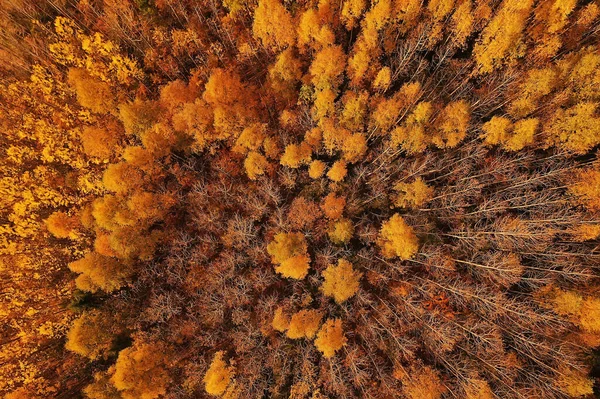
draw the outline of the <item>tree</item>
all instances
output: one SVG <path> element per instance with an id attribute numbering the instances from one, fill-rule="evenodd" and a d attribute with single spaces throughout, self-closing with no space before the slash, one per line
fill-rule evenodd
<path id="1" fill-rule="evenodd" d="M 328 232 L 329 237 L 332 242 L 339 245 L 345 244 L 349 242 L 352 237 L 354 233 L 354 227 L 351 220 L 343 218 L 332 223 Z"/>
<path id="2" fill-rule="evenodd" d="M 67 213 L 60 211 L 56 211 L 47 218 L 45 222 L 49 232 L 57 238 L 64 238 L 77 239 L 79 236 L 78 230 L 81 225 L 78 215 L 68 215 Z"/>
<path id="3" fill-rule="evenodd" d="M 432 142 L 439 148 L 453 148 L 463 141 L 466 136 L 470 118 L 470 112 L 468 103 L 462 99 L 458 101 L 449 103 L 443 110 L 436 123 L 436 132 L 432 138 Z"/>
<path id="4" fill-rule="evenodd" d="M 548 135 L 548 144 L 559 146 L 565 149 L 576 153 L 583 154 L 587 152 L 595 146 L 600 144 L 600 118 L 594 116 L 598 104 L 589 102 L 582 102 L 565 110 L 561 108 L 556 110 L 549 124 L 545 130 Z"/>
<path id="5" fill-rule="evenodd" d="M 323 200 L 321 207 L 326 217 L 330 219 L 337 220 L 342 216 L 344 208 L 346 204 L 346 200 L 343 196 L 338 196 L 334 193 L 330 192 Z"/>
<path id="6" fill-rule="evenodd" d="M 106 355 L 111 348 L 114 338 L 113 327 L 114 329 L 114 320 L 109 316 L 98 311 L 89 311 L 82 314 L 79 318 L 75 320 L 67 335 L 66 348 L 82 356 L 88 357 L 93 360 Z"/>
<path id="7" fill-rule="evenodd" d="M 482 74 L 489 73 L 501 67 L 510 60 L 515 58 L 517 47 L 520 42 L 521 36 L 533 4 L 532 0 L 520 1 L 522 0 L 504 0 L 501 5 L 499 10 L 484 29 L 474 48 L 473 56 L 478 65 L 478 73 Z"/>
<path id="8" fill-rule="evenodd" d="M 317 90 L 322 90 L 327 89 L 336 90 L 341 83 L 343 76 L 346 63 L 346 56 L 340 45 L 332 45 L 324 48 L 316 54 L 310 67 L 310 73 L 312 76 L 312 82 Z"/>
<path id="9" fill-rule="evenodd" d="M 587 168 L 577 172 L 575 175 L 575 182 L 570 186 L 568 190 L 575 198 L 577 202 L 584 205 L 591 210 L 600 210 L 600 171 L 593 168 Z"/>
<path id="10" fill-rule="evenodd" d="M 77 68 L 73 68 L 69 70 L 68 79 L 69 83 L 75 90 L 79 104 L 95 113 L 104 114 L 109 113 L 114 111 L 116 106 L 115 97 L 107 83 L 98 80 L 89 75 L 85 70 Z"/>
<path id="11" fill-rule="evenodd" d="M 317 179 L 323 176 L 324 173 L 326 168 L 326 164 L 322 161 L 318 160 L 314 160 L 310 163 L 309 168 L 309 172 L 308 170 L 309 176 L 313 179 Z"/>
<path id="12" fill-rule="evenodd" d="M 100 160 L 107 160 L 114 156 L 115 153 L 118 148 L 118 144 L 120 140 L 120 133 L 115 129 L 111 129 L 111 130 L 90 126 L 83 129 L 80 135 L 81 140 L 85 154 L 93 158 L 97 158 Z"/>
<path id="13" fill-rule="evenodd" d="M 285 315 L 284 310 L 282 307 L 278 307 L 275 312 L 272 322 L 272 327 L 276 330 L 280 332 L 285 332 L 289 327 L 290 322 L 290 318 L 286 313 Z"/>
<path id="14" fill-rule="evenodd" d="M 267 251 L 271 256 L 272 262 L 279 265 L 274 269 L 285 277 L 297 279 L 303 279 L 308 273 L 310 266 L 310 259 L 308 255 L 305 237 L 302 233 L 280 233 L 275 235 L 274 239 L 267 247 Z"/>
<path id="15" fill-rule="evenodd" d="M 336 351 L 340 350 L 345 344 L 347 340 L 343 334 L 342 325 L 342 321 L 339 319 L 328 319 L 321 327 L 314 342 L 318 350 L 323 353 L 324 358 L 330 358 L 334 356 Z"/>
<path id="16" fill-rule="evenodd" d="M 344 259 L 339 259 L 337 266 L 330 264 L 322 273 L 324 280 L 321 289 L 324 295 L 334 298 L 337 303 L 340 304 L 355 295 L 359 288 L 359 281 L 363 274 L 355 270 L 354 269 L 351 263 Z"/>
<path id="17" fill-rule="evenodd" d="M 122 399 L 155 399 L 165 394 L 170 381 L 169 375 L 165 367 L 164 348 L 160 343 L 141 343 L 137 342 L 134 346 L 120 351 L 115 366 L 115 372 L 111 379 L 112 383 L 121 393 Z"/>
<path id="18" fill-rule="evenodd" d="M 133 272 L 132 267 L 128 263 L 92 252 L 88 252 L 84 258 L 70 263 L 68 268 L 74 272 L 81 274 L 76 280 L 77 288 L 87 291 L 94 292 L 101 290 L 108 292 L 112 292 L 124 286 Z"/>
<path id="19" fill-rule="evenodd" d="M 394 214 L 391 218 L 383 223 L 379 235 L 378 244 L 384 257 L 389 258 L 398 257 L 403 260 L 410 259 L 419 250 L 419 242 L 412 228 L 408 226 L 402 217 L 398 214 Z"/>
<path id="20" fill-rule="evenodd" d="M 444 390 L 438 374 L 435 370 L 428 366 L 424 366 L 424 367 L 412 369 L 408 376 L 406 374 L 402 380 L 403 384 L 403 391 L 409 399 L 440 399 Z"/>
<path id="21" fill-rule="evenodd" d="M 304 309 L 292 315 L 286 335 L 288 338 L 295 339 L 305 338 L 312 339 L 319 329 L 323 315 L 323 313 L 316 309 Z"/>
<path id="22" fill-rule="evenodd" d="M 347 164 L 344 160 L 338 160 L 333 164 L 331 168 L 327 173 L 327 177 L 334 182 L 339 182 L 343 181 L 346 176 L 348 172 L 347 168 Z"/>
<path id="23" fill-rule="evenodd" d="M 264 174 L 269 164 L 266 158 L 261 154 L 255 151 L 250 151 L 244 161 L 244 166 L 247 176 L 252 180 L 256 180 L 260 176 Z"/>
<path id="24" fill-rule="evenodd" d="M 232 380 L 234 376 L 234 369 L 232 366 L 228 366 L 224 359 L 224 351 L 220 351 L 215 353 L 212 361 L 204 377 L 205 389 L 207 393 L 217 396 L 221 396 L 225 393 L 229 386 L 233 384 Z"/>
<path id="25" fill-rule="evenodd" d="M 312 149 L 307 143 L 303 142 L 300 144 L 291 144 L 286 147 L 280 161 L 281 165 L 289 167 L 294 169 L 298 168 L 302 165 L 307 164 L 310 162 L 312 154 Z"/>
<path id="26" fill-rule="evenodd" d="M 429 187 L 420 177 L 411 183 L 399 182 L 394 186 L 394 190 L 398 193 L 394 201 L 394 206 L 401 208 L 418 208 L 422 206 L 432 198 L 434 191 L 433 187 Z"/>
<path id="27" fill-rule="evenodd" d="M 262 42 L 263 46 L 270 50 L 281 49 L 293 45 L 295 41 L 295 31 L 289 28 L 294 25 L 290 14 L 278 0 L 260 0 L 254 14 L 252 29 L 254 36 Z"/>

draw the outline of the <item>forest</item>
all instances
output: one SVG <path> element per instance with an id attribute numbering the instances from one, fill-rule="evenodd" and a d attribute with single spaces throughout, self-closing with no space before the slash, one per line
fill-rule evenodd
<path id="1" fill-rule="evenodd" d="M 0 0 L 0 397 L 7 399 L 533 399 L 600 398 L 600 7 L 600 0 Z"/>

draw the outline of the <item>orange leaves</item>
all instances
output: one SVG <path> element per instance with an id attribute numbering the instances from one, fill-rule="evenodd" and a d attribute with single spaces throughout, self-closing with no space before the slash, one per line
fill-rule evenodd
<path id="1" fill-rule="evenodd" d="M 49 232 L 58 238 L 65 238 L 76 239 L 79 235 L 77 230 L 81 225 L 77 216 L 70 216 L 63 212 L 57 211 L 48 217 L 45 222 Z"/>
<path id="2" fill-rule="evenodd" d="M 300 167 L 302 165 L 307 164 L 311 161 L 312 150 L 309 144 L 303 142 L 300 144 L 291 144 L 285 147 L 285 151 L 280 160 L 281 165 L 289 167 L 295 169 Z"/>
<path id="3" fill-rule="evenodd" d="M 418 240 L 412 228 L 408 226 L 402 217 L 398 214 L 394 214 L 391 218 L 383 223 L 380 232 L 378 244 L 384 257 L 389 258 L 398 257 L 403 260 L 409 259 L 418 252 L 419 246 Z"/>
<path id="4" fill-rule="evenodd" d="M 274 269 L 285 277 L 297 279 L 303 279 L 308 273 L 310 266 L 310 259 L 308 255 L 305 237 L 302 233 L 280 233 L 275 235 L 274 239 L 267 247 L 267 251 L 271 256 L 273 263 L 279 265 Z"/>
<path id="5" fill-rule="evenodd" d="M 292 315 L 286 335 L 288 338 L 295 339 L 305 338 L 312 339 L 318 331 L 323 315 L 322 311 L 311 309 L 304 309 Z"/>
<path id="6" fill-rule="evenodd" d="M 266 158 L 261 154 L 255 151 L 251 151 L 247 156 L 244 162 L 244 166 L 247 176 L 252 180 L 256 180 L 260 176 L 264 174 L 269 164 Z"/>
<path id="7" fill-rule="evenodd" d="M 328 319 L 322 326 L 317 335 L 317 337 L 314 342 L 317 349 L 322 352 L 325 358 L 330 358 L 334 356 L 335 352 L 341 349 L 347 341 L 343 333 L 342 326 L 342 321 L 339 319 Z"/>
<path id="8" fill-rule="evenodd" d="M 170 378 L 165 367 L 165 349 L 161 344 L 141 343 L 137 343 L 133 346 L 125 349 L 120 352 L 115 365 L 115 372 L 112 378 L 112 383 L 120 392 L 123 399 L 155 399 L 166 393 L 166 389 L 170 381 Z"/>
<path id="9" fill-rule="evenodd" d="M 220 351 L 215 353 L 211 364 L 204 377 L 205 389 L 207 393 L 217 396 L 221 396 L 225 394 L 227 390 L 232 388 L 236 384 L 232 381 L 234 376 L 234 369 L 232 366 L 228 366 L 224 359 L 224 351 Z"/>
<path id="10" fill-rule="evenodd" d="M 291 16 L 279 0 L 260 0 L 254 14 L 252 29 L 254 36 L 262 42 L 263 46 L 271 50 L 280 49 L 293 45 L 295 41 L 295 31 L 291 28 L 293 24 Z"/>
<path id="11" fill-rule="evenodd" d="M 69 269 L 74 272 L 81 274 L 76 280 L 77 287 L 82 290 L 93 292 L 100 290 L 111 292 L 121 288 L 126 282 L 128 278 L 133 272 L 131 265 L 110 257 L 104 256 L 94 252 L 89 252 L 82 259 L 69 263 Z"/>
<path id="12" fill-rule="evenodd" d="M 394 206 L 401 208 L 419 208 L 432 198 L 434 192 L 433 188 L 429 187 L 419 176 L 414 182 L 410 183 L 399 182 L 394 187 L 394 189 L 398 194 L 394 202 Z"/>
<path id="13" fill-rule="evenodd" d="M 346 204 L 346 198 L 339 196 L 332 192 L 327 195 L 324 199 L 322 205 L 321 203 L 321 208 L 326 216 L 331 219 L 337 219 L 341 217 L 343 213 L 344 208 Z"/>
<path id="14" fill-rule="evenodd" d="M 111 330 L 113 326 L 113 320 L 97 311 L 85 312 L 77 319 L 73 323 L 67 335 L 66 348 L 82 356 L 88 357 L 93 360 L 105 355 L 111 348 L 114 337 Z"/>
<path id="15" fill-rule="evenodd" d="M 310 67 L 310 72 L 312 76 L 312 82 L 317 90 L 331 89 L 335 91 L 342 81 L 346 60 L 346 56 L 341 46 L 335 45 L 324 48 L 316 54 Z"/>
<path id="16" fill-rule="evenodd" d="M 343 259 L 339 259 L 337 266 L 333 265 L 329 265 L 322 273 L 324 280 L 321 289 L 324 295 L 334 298 L 337 303 L 340 304 L 352 297 L 358 291 L 360 278 L 362 277 L 362 273 L 354 270 L 351 263 Z"/>
<path id="17" fill-rule="evenodd" d="M 572 107 L 565 110 L 559 108 L 555 113 L 546 131 L 549 136 L 548 140 L 550 144 L 559 146 L 565 149 L 576 153 L 583 154 L 587 152 L 595 146 L 600 144 L 600 118 L 595 116 L 595 112 L 598 106 L 598 103 L 588 102 L 581 102 Z"/>
<path id="18" fill-rule="evenodd" d="M 339 245 L 348 243 L 352 237 L 354 233 L 354 227 L 351 221 L 344 218 L 332 223 L 328 232 L 329 237 L 332 242 Z"/>
<path id="19" fill-rule="evenodd" d="M 89 109 L 93 112 L 101 114 L 112 112 L 116 106 L 115 97 L 108 84 L 92 77 L 83 69 L 73 68 L 69 70 L 68 79 L 69 83 L 75 90 L 79 104 Z"/>

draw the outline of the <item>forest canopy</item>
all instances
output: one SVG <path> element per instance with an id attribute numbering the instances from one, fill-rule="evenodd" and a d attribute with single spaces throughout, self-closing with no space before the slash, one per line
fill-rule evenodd
<path id="1" fill-rule="evenodd" d="M 126 399 L 249 398 L 313 399 L 390 398 L 419 399 L 587 399 L 600 396 L 600 6 L 599 0 L 99 0 L 5 0 L 0 5 L 0 398 Z"/>

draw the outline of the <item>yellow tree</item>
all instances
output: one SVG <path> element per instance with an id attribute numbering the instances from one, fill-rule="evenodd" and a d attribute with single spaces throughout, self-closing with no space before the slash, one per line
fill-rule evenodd
<path id="1" fill-rule="evenodd" d="M 165 394 L 167 387 L 171 380 L 165 366 L 165 349 L 161 344 L 155 343 L 137 343 L 133 346 L 125 349 L 120 352 L 115 365 L 115 371 L 111 380 L 117 390 L 119 390 L 123 399 L 155 399 Z"/>
<path id="2" fill-rule="evenodd" d="M 109 316 L 98 311 L 89 311 L 84 313 L 74 321 L 67 335 L 66 348 L 78 354 L 89 358 L 93 360 L 106 355 L 111 348 L 114 338 L 114 320 Z"/>
<path id="3" fill-rule="evenodd" d="M 477 72 L 482 74 L 491 72 L 499 68 L 517 56 L 517 51 L 524 28 L 532 8 L 533 0 L 504 0 L 495 16 L 491 20 L 482 32 L 480 37 L 474 48 L 473 55 L 478 67 Z"/>
<path id="4" fill-rule="evenodd" d="M 275 235 L 274 239 L 267 247 L 267 251 L 271 256 L 272 262 L 279 266 L 274 269 L 285 277 L 297 279 L 303 279 L 308 273 L 310 266 L 310 258 L 307 251 L 307 244 L 303 233 L 280 233 Z"/>
<path id="5" fill-rule="evenodd" d="M 363 274 L 355 270 L 354 269 L 351 263 L 344 259 L 339 259 L 337 266 L 330 264 L 322 273 L 324 280 L 321 289 L 324 295 L 331 297 L 339 304 L 340 304 L 355 295 L 359 288 L 359 281 Z"/>
<path id="6" fill-rule="evenodd" d="M 402 217 L 398 214 L 394 214 L 391 218 L 383 223 L 380 232 L 378 240 L 378 244 L 384 257 L 389 258 L 399 257 L 401 260 L 409 259 L 418 252 L 419 246 L 418 240 L 412 228 L 408 226 Z"/>
<path id="7" fill-rule="evenodd" d="M 286 334 L 288 338 L 295 339 L 305 338 L 312 339 L 319 329 L 323 315 L 322 311 L 315 309 L 305 309 L 293 314 L 290 321 L 289 327 Z"/>
<path id="8" fill-rule="evenodd" d="M 328 319 L 321 327 L 314 342 L 317 349 L 321 352 L 325 358 L 330 358 L 334 356 L 336 351 L 340 350 L 345 344 L 347 340 L 344 335 L 342 327 L 342 321 L 339 319 Z"/>
<path id="9" fill-rule="evenodd" d="M 224 351 L 220 351 L 215 354 L 211 363 L 204 377 L 205 389 L 207 393 L 217 396 L 222 396 L 234 382 L 232 381 L 234 376 L 234 369 L 232 366 L 228 366 L 224 359 Z"/>
<path id="10" fill-rule="evenodd" d="M 295 31 L 290 27 L 294 26 L 291 15 L 278 0 L 260 0 L 254 14 L 252 29 L 254 36 L 259 39 L 266 48 L 271 50 L 280 49 L 293 45 L 295 41 Z"/>

